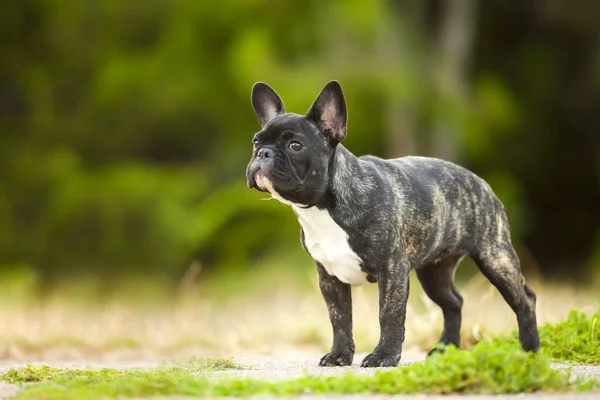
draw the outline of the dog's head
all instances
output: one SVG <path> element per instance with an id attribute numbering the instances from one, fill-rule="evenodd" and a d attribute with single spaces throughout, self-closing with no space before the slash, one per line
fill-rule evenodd
<path id="1" fill-rule="evenodd" d="M 331 160 L 338 144 L 346 135 L 346 123 L 347 119 L 346 106 L 341 86 L 337 81 L 330 81 L 324 88 L 305 115 L 284 112 L 283 102 L 277 93 L 265 83 L 259 82 L 253 86 L 251 101 L 262 128 L 253 138 L 253 155 L 246 172 L 248 186 L 269 193 L 282 202 L 307 206 L 315 204 L 325 193 L 329 185 Z"/>

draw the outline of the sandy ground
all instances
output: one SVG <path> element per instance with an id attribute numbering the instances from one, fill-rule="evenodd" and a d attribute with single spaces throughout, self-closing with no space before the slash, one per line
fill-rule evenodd
<path id="1" fill-rule="evenodd" d="M 325 368 L 316 366 L 321 355 L 314 354 L 288 353 L 275 356 L 269 355 L 248 355 L 236 357 L 235 361 L 240 364 L 251 367 L 251 369 L 222 371 L 209 374 L 216 379 L 230 377 L 272 380 L 282 380 L 296 378 L 307 374 L 316 375 L 339 375 L 351 371 L 362 374 L 372 374 L 375 370 L 358 367 L 365 354 L 357 354 L 353 365 L 349 367 L 329 367 Z M 586 394 L 528 394 L 504 396 L 426 396 L 422 395 L 412 396 L 342 396 L 347 400 L 360 400 L 369 398 L 406 400 L 411 399 L 449 400 L 455 398 L 491 400 L 518 399 L 524 398 L 541 400 L 562 399 L 568 400 L 583 399 L 587 400 L 600 399 L 600 393 L 590 393 Z M 107 367 L 114 368 L 146 368 L 158 365 L 168 360 L 116 361 L 105 361 L 100 362 L 96 361 L 84 362 L 80 361 L 62 362 L 57 361 L 39 362 L 16 362 L 4 361 L 0 362 L 0 373 L 7 369 L 32 364 L 44 364 L 60 367 L 93 368 Z M 582 375 L 593 376 L 600 380 L 600 366 L 576 366 L 571 368 L 575 375 Z M 424 353 L 412 352 L 405 352 L 400 365 L 407 365 L 424 359 Z M 0 399 L 9 398 L 17 392 L 17 387 L 6 383 L 0 383 Z M 335 398 L 339 400 L 340 396 L 319 396 L 319 399 Z M 565 364 L 555 364 L 555 368 L 566 368 Z M 307 399 L 314 398 L 314 396 L 302 396 L 297 398 Z M 173 397 L 169 400 L 184 399 L 184 397 Z M 260 396 L 261 399 L 267 399 L 271 397 Z"/>

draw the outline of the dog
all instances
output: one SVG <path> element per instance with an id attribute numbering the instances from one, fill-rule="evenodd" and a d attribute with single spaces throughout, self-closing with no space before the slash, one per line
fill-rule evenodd
<path id="1" fill-rule="evenodd" d="M 444 324 L 439 343 L 460 347 L 460 337 L 462 298 L 454 284 L 455 269 L 464 256 L 469 256 L 488 280 L 496 287 L 516 315 L 522 350 L 537 352 L 540 346 L 536 317 L 536 295 L 525 282 L 517 255 L 512 245 L 508 219 L 504 207 L 487 182 L 472 172 L 451 162 L 429 157 L 408 156 L 394 159 L 384 159 L 370 155 L 356 157 L 340 143 L 346 137 L 347 109 L 341 85 L 336 81 L 329 81 L 304 116 L 287 112 L 279 95 L 267 84 L 258 81 L 252 88 L 251 102 L 262 129 L 254 135 L 252 157 L 246 169 L 247 187 L 265 192 L 292 208 L 301 226 L 301 243 L 316 265 L 321 293 L 327 306 L 333 331 L 333 344 L 330 352 L 320 359 L 320 366 L 344 366 L 352 364 L 355 351 L 352 330 L 351 286 L 378 283 L 380 338 L 377 346 L 361 363 L 361 367 L 390 367 L 399 365 L 405 334 L 405 317 L 409 292 L 409 274 L 414 269 L 426 295 L 442 309 Z"/>

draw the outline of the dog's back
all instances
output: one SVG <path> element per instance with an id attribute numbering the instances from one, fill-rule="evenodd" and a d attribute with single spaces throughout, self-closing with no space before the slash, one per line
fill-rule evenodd
<path id="1" fill-rule="evenodd" d="M 387 179 L 401 181 L 396 194 L 399 198 L 398 221 L 405 237 L 408 253 L 413 265 L 422 265 L 430 263 L 452 253 L 461 255 L 465 254 L 474 255 L 482 250 L 493 251 L 499 246 L 503 247 L 510 238 L 509 226 L 504 207 L 489 185 L 477 175 L 466 169 L 453 163 L 436 158 L 411 156 L 388 160 L 370 156 L 364 156 L 360 158 L 362 165 L 372 164 L 379 172 L 384 171 Z"/>

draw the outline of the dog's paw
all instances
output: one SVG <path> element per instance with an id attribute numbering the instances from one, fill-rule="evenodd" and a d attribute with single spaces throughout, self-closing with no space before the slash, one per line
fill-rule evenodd
<path id="1" fill-rule="evenodd" d="M 322 357 L 319 363 L 319 366 L 348 366 L 352 364 L 354 353 L 350 351 L 337 351 L 335 350 Z"/>
<path id="2" fill-rule="evenodd" d="M 365 357 L 361 364 L 361 367 L 371 368 L 384 367 L 393 367 L 397 366 L 400 360 L 400 354 L 396 354 L 382 353 L 376 351 Z"/>

